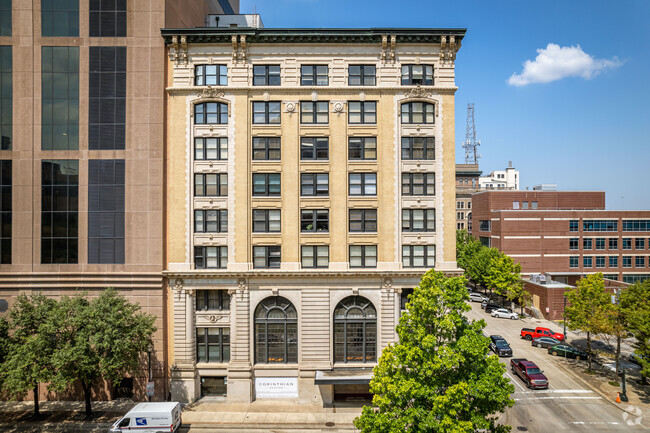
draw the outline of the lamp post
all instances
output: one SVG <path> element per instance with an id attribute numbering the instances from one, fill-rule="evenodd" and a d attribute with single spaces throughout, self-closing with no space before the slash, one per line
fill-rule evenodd
<path id="1" fill-rule="evenodd" d="M 148 355 L 148 384 L 152 382 L 152 373 L 151 358 L 154 347 L 152 342 L 149 342 L 147 349 Z M 151 395 L 147 390 L 147 395 L 149 403 L 151 400 Z"/>
<path id="2" fill-rule="evenodd" d="M 563 317 L 563 324 L 564 328 L 563 333 L 564 337 L 564 341 L 566 344 L 566 313 L 565 315 L 566 309 L 566 305 L 567 301 L 566 292 L 564 294 L 564 298 Z"/>

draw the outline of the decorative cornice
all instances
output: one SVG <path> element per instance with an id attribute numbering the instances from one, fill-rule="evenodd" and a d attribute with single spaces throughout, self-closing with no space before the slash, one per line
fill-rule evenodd
<path id="1" fill-rule="evenodd" d="M 253 90 L 265 92 L 263 91 L 277 92 L 281 90 L 283 94 L 302 94 L 318 91 L 320 97 L 327 97 L 329 92 L 346 93 L 352 94 L 357 90 L 350 87 L 344 86 L 314 87 L 304 86 L 288 87 L 284 86 L 280 88 L 276 87 L 252 86 L 226 86 L 218 88 L 223 88 L 223 92 L 228 91 L 228 93 L 247 93 Z M 412 92 L 416 88 L 411 88 L 404 86 L 392 86 L 390 87 L 371 87 L 364 90 L 366 96 L 366 100 L 372 100 L 376 91 L 379 96 L 388 93 Z M 166 87 L 167 93 L 192 93 L 194 92 L 203 93 L 206 88 L 197 86 L 180 86 L 176 87 Z M 430 92 L 430 98 L 434 95 L 445 95 L 454 94 L 459 88 L 455 86 L 451 87 L 437 87 L 433 86 L 422 90 Z M 356 97 L 350 100 L 358 100 L 358 97 Z M 310 98 L 306 94 L 303 98 Z M 213 87 L 216 91 L 217 88 Z"/>
<path id="2" fill-rule="evenodd" d="M 202 88 L 202 90 L 197 93 L 197 97 L 200 99 L 223 99 L 225 95 L 225 92 L 214 87 L 210 86 L 206 87 L 208 88 Z"/>
<path id="3" fill-rule="evenodd" d="M 247 271 L 234 272 L 225 270 L 211 269 L 207 270 L 177 271 L 164 271 L 163 275 L 170 280 L 177 279 L 190 279 L 203 278 L 226 279 L 230 280 L 237 279 L 238 289 L 243 290 L 248 286 L 248 279 L 263 278 L 326 278 L 331 277 L 354 278 L 374 278 L 386 283 L 386 277 L 392 281 L 396 278 L 403 277 L 420 278 L 428 270 L 426 269 L 375 270 L 377 269 L 339 271 L 327 270 L 316 271 L 312 270 L 298 271 L 268 270 L 258 269 Z"/>
<path id="4" fill-rule="evenodd" d="M 418 85 L 416 87 L 411 89 L 404 93 L 407 98 L 431 98 L 433 95 L 431 91 L 421 87 L 422 86 Z"/>

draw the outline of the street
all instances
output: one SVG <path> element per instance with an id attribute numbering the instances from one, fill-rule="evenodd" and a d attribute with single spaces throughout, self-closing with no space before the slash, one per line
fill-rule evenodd
<path id="1" fill-rule="evenodd" d="M 623 417 L 624 413 L 597 394 L 571 373 L 571 369 L 586 368 L 586 361 L 567 360 L 549 355 L 546 349 L 533 347 L 529 341 L 520 338 L 519 334 L 522 327 L 547 326 L 539 323 L 533 318 L 514 320 L 494 318 L 484 312 L 480 307 L 480 303 L 471 302 L 472 310 L 466 314 L 470 319 L 484 319 L 487 325 L 483 332 L 487 335 L 501 335 L 509 342 L 515 358 L 525 358 L 536 363 L 549 379 L 549 390 L 528 390 L 523 381 L 512 373 L 509 364 L 511 358 L 500 358 L 507 367 L 507 375 L 516 388 L 512 396 L 516 404 L 506 411 L 502 422 L 513 426 L 513 431 L 544 432 L 566 431 L 615 432 L 646 431 L 650 424 L 650 420 L 637 419 L 633 416 Z M 562 333 L 562 329 L 556 327 L 553 331 Z"/>

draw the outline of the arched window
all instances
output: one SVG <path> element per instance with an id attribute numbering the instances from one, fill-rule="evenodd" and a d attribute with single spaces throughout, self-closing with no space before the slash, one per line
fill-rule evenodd
<path id="1" fill-rule="evenodd" d="M 376 310 L 373 305 L 368 299 L 358 296 L 352 296 L 344 299 L 339 303 L 334 311 L 334 362 L 376 362 L 377 320 Z"/>
<path id="2" fill-rule="evenodd" d="M 404 124 L 434 124 L 434 104 L 422 102 L 409 102 L 401 104 L 401 122 Z"/>
<path id="3" fill-rule="evenodd" d="M 226 103 L 212 102 L 207 102 L 194 105 L 194 118 L 195 124 L 228 124 L 228 106 Z"/>
<path id="4" fill-rule="evenodd" d="M 265 298 L 257 307 L 254 314 L 255 338 L 255 363 L 297 363 L 298 336 L 297 325 L 297 313 L 295 308 L 289 300 L 279 296 Z"/>

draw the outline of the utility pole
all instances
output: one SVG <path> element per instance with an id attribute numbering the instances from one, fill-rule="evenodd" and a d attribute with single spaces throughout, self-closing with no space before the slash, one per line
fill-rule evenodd
<path id="1" fill-rule="evenodd" d="M 482 156 L 477 152 L 480 145 L 480 140 L 476 140 L 476 130 L 474 114 L 474 103 L 468 103 L 467 112 L 466 139 L 462 147 L 465 149 L 465 164 L 478 164 L 478 159 Z"/>

